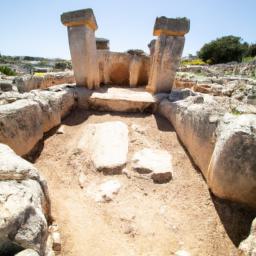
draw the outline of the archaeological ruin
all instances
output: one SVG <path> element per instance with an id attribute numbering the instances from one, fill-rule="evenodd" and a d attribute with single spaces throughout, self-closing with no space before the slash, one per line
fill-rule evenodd
<path id="1" fill-rule="evenodd" d="M 229 76 L 230 66 L 225 67 L 228 71 L 221 76 L 218 70 L 199 66 L 193 74 L 193 67 L 179 67 L 186 36 L 190 29 L 190 19 L 157 17 L 153 29 L 154 39 L 148 44 L 150 55 L 136 49 L 125 52 L 114 52 L 110 50 L 111 43 L 108 39 L 95 37 L 99 25 L 92 9 L 77 10 L 61 14 L 61 22 L 67 29 L 73 71 L 49 73 L 42 77 L 30 75 L 14 78 L 12 82 L 2 79 L 0 88 L 0 255 L 34 256 L 75 255 L 166 255 L 186 256 L 201 255 L 256 255 L 256 105 L 254 91 L 256 80 L 247 77 L 249 72 L 256 72 L 255 66 L 245 68 L 238 65 Z M 237 73 L 248 72 L 238 79 Z"/>

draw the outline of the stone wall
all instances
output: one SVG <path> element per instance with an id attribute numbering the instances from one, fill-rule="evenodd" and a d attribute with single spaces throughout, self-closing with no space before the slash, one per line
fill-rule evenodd
<path id="1" fill-rule="evenodd" d="M 100 76 L 100 83 L 107 85 L 128 86 L 132 87 L 143 86 L 147 85 L 150 65 L 150 58 L 147 56 L 143 56 L 133 55 L 128 53 L 124 53 L 114 52 L 103 50 L 97 50 Z"/>
<path id="2" fill-rule="evenodd" d="M 256 208 L 256 160 L 254 156 L 256 149 L 256 108 L 252 106 L 241 104 L 235 100 L 231 100 L 227 97 L 218 97 L 202 94 L 198 94 L 194 96 L 190 96 L 186 93 L 185 99 L 172 93 L 169 100 L 163 100 L 159 106 L 159 112 L 171 122 L 175 129 L 179 137 L 193 159 L 195 163 L 201 170 L 211 191 L 219 197 L 246 204 Z M 240 111 L 234 113 L 234 106 Z M 184 95 L 184 90 L 179 92 Z"/>

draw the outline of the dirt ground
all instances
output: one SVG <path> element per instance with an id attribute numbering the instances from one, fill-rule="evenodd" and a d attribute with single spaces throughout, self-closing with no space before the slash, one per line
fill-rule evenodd
<path id="1" fill-rule="evenodd" d="M 42 151 L 35 164 L 47 180 L 52 201 L 52 214 L 54 219 L 59 225 L 62 238 L 62 255 L 69 256 L 95 256 L 102 255 L 106 256 L 139 255 L 147 256 L 166 255 L 174 255 L 177 250 L 185 250 L 196 256 L 203 255 L 239 255 L 237 247 L 240 241 L 248 235 L 250 224 L 256 213 L 237 205 L 217 199 L 211 195 L 201 174 L 192 163 L 189 156 L 179 141 L 174 130 L 167 120 L 157 116 L 139 114 L 125 115 L 110 114 L 75 110 L 63 121 L 64 133 L 49 136 L 45 139 Z M 94 171 L 85 158 L 77 153 L 76 147 L 83 131 L 89 123 L 119 120 L 125 122 L 129 127 L 129 159 L 133 152 L 144 147 L 152 147 L 168 150 L 173 157 L 173 178 L 168 184 L 154 184 L 151 180 L 135 175 L 129 177 L 125 175 L 105 176 L 101 173 Z M 89 196 L 85 189 L 93 184 L 99 184 L 108 179 L 117 179 L 122 185 L 120 192 L 114 197 L 113 201 L 106 203 L 99 203 Z M 80 188 L 78 180 L 81 171 L 85 174 L 85 188 Z"/>

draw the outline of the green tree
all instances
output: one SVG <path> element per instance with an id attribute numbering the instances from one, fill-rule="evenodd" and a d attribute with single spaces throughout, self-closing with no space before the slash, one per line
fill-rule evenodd
<path id="1" fill-rule="evenodd" d="M 248 50 L 246 56 L 251 57 L 255 57 L 256 55 L 256 44 L 251 44 L 250 46 L 249 44 Z"/>
<path id="2" fill-rule="evenodd" d="M 230 35 L 231 36 L 225 36 L 212 41 L 206 44 L 202 47 L 198 53 L 198 57 L 202 59 L 204 61 L 210 64 L 226 63 L 229 62 L 234 61 L 241 62 L 243 57 L 246 53 L 248 50 L 248 43 L 244 42 L 243 41 L 240 37 L 238 37 Z"/>

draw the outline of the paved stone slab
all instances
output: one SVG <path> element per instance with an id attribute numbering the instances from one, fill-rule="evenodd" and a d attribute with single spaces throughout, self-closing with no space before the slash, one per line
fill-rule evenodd
<path id="1" fill-rule="evenodd" d="M 63 13 L 61 16 L 61 22 L 66 26 L 77 26 L 86 25 L 93 30 L 95 30 L 98 28 L 96 20 L 92 9 L 88 8 L 89 9 L 85 9 L 74 11 Z"/>
<path id="2" fill-rule="evenodd" d="M 190 20 L 186 18 L 168 18 L 163 16 L 161 17 L 157 17 L 155 22 L 153 34 L 155 36 L 165 35 L 170 36 L 183 36 L 190 31 Z"/>
<path id="3" fill-rule="evenodd" d="M 142 150 L 135 153 L 132 160 L 132 165 L 133 169 L 142 174 L 146 174 L 150 173 L 152 178 L 154 182 L 159 183 L 164 183 L 170 181 L 172 178 L 172 172 L 171 155 L 166 151 L 147 148 L 142 149 Z"/>
<path id="4" fill-rule="evenodd" d="M 149 111 L 153 111 L 160 98 L 165 95 L 153 96 L 148 92 L 143 89 L 139 88 L 120 88 L 112 87 L 110 88 L 102 88 L 93 92 L 89 99 L 89 106 L 90 108 L 102 111 L 106 111 L 129 112 L 142 112 L 146 110 Z"/>
<path id="5" fill-rule="evenodd" d="M 78 147 L 81 150 L 88 150 L 92 161 L 96 170 L 102 171 L 106 174 L 114 174 L 121 173 L 122 169 L 125 165 L 127 161 L 128 145 L 128 128 L 126 124 L 122 122 L 118 121 L 112 122 L 107 122 L 89 125 L 85 131 L 84 135 L 80 141 Z"/>

